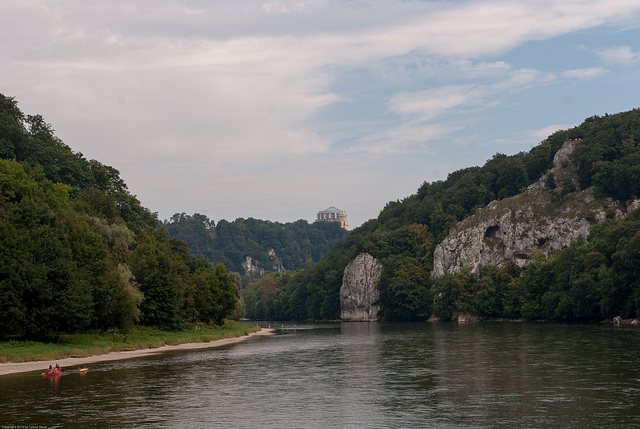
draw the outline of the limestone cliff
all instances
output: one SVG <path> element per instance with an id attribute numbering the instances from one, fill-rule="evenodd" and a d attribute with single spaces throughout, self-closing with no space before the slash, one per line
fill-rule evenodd
<path id="1" fill-rule="evenodd" d="M 559 185 L 572 180 L 577 189 L 576 169 L 572 154 L 578 141 L 567 141 L 555 156 L 553 166 L 539 181 L 529 186 L 524 193 L 499 201 L 494 201 L 476 214 L 465 219 L 452 228 L 448 236 L 435 249 L 432 276 L 437 277 L 447 273 L 455 273 L 468 266 L 475 274 L 482 267 L 488 265 L 500 265 L 507 261 L 514 261 L 522 266 L 527 265 L 532 252 L 537 248 L 547 257 L 567 246 L 574 240 L 588 235 L 591 225 L 612 216 L 621 218 L 638 204 L 636 200 L 629 208 L 612 199 L 596 200 L 593 188 L 580 191 L 568 192 L 549 188 L 552 181 Z M 556 181 L 548 180 L 551 172 Z"/>
<path id="2" fill-rule="evenodd" d="M 250 276 L 254 275 L 263 276 L 265 272 L 265 270 L 259 267 L 259 263 L 256 259 L 255 262 L 251 256 L 245 256 L 245 260 L 242 262 L 242 266 L 245 271 L 245 276 Z"/>
<path id="3" fill-rule="evenodd" d="M 372 321 L 377 320 L 379 308 L 379 292 L 377 285 L 380 279 L 382 272 L 382 265 L 372 256 L 366 253 L 359 255 L 345 268 L 342 285 L 340 291 L 341 319 L 355 321 Z"/>
<path id="4" fill-rule="evenodd" d="M 243 261 L 242 266 L 245 272 L 245 276 L 250 276 L 254 275 L 261 276 L 265 276 L 266 270 L 260 266 L 260 262 L 254 259 L 250 256 L 245 256 L 245 260 Z M 270 248 L 268 251 L 268 254 L 271 265 L 271 271 L 280 273 L 286 271 L 282 263 L 282 261 L 275 253 L 274 249 Z"/>

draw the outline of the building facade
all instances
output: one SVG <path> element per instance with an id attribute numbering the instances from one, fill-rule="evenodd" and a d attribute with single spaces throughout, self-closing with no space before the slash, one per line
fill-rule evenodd
<path id="1" fill-rule="evenodd" d="M 318 212 L 316 222 L 320 221 L 339 222 L 341 227 L 346 230 L 349 229 L 348 225 L 347 216 L 346 212 L 335 207 L 330 207 L 326 209 Z"/>

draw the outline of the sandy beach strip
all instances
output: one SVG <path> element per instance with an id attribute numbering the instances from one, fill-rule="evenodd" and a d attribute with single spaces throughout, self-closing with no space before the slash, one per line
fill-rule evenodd
<path id="1" fill-rule="evenodd" d="M 50 361 L 36 361 L 9 363 L 4 363 L 0 364 L 0 376 L 15 373 L 38 371 L 43 371 L 52 364 L 58 363 L 62 368 L 93 363 L 98 362 L 109 361 L 140 357 L 156 354 L 169 351 L 199 349 L 217 347 L 240 342 L 255 336 L 273 335 L 275 330 L 262 328 L 261 331 L 249 333 L 248 335 L 237 337 L 227 338 L 206 342 L 185 343 L 174 345 L 167 345 L 155 348 L 150 348 L 127 351 L 110 352 L 105 354 L 85 357 L 69 358 L 58 359 L 54 362 Z"/>

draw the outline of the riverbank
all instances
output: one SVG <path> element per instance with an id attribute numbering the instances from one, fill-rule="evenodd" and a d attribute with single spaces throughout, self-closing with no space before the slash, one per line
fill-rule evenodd
<path id="1" fill-rule="evenodd" d="M 158 347 L 133 350 L 119 351 L 90 356 L 62 358 L 55 361 L 45 360 L 22 362 L 18 362 L 0 363 L 0 376 L 15 373 L 37 371 L 43 371 L 52 364 L 58 363 L 63 369 L 74 366 L 83 365 L 87 365 L 92 363 L 125 359 L 141 357 L 170 351 L 200 349 L 207 348 L 218 347 L 243 341 L 254 336 L 274 335 L 273 329 L 267 329 L 263 328 L 259 331 L 238 337 L 224 338 L 207 342 L 193 342 L 170 345 L 165 345 Z"/>

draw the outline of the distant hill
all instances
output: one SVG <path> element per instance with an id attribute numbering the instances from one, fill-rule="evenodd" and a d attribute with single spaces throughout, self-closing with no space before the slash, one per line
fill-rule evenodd
<path id="1" fill-rule="evenodd" d="M 276 275 L 264 279 L 246 291 L 247 314 L 251 317 L 338 319 L 340 314 L 339 292 L 344 268 L 360 253 L 369 253 L 383 264 L 383 274 L 379 286 L 382 318 L 397 320 L 423 320 L 433 315 L 448 319 L 463 315 L 538 319 L 595 320 L 617 317 L 640 317 L 640 224 L 636 200 L 640 195 L 640 109 L 627 112 L 587 118 L 579 127 L 556 132 L 529 151 L 511 155 L 497 154 L 480 167 L 469 167 L 449 174 L 446 180 L 422 184 L 414 195 L 387 203 L 378 217 L 353 230 L 346 240 L 340 242 L 315 266 L 294 275 Z M 545 222 L 553 224 L 561 215 L 570 218 L 566 226 L 573 229 L 586 227 L 586 233 L 557 239 L 541 230 L 531 235 L 534 245 L 521 253 L 514 247 L 507 251 L 497 250 L 512 244 L 504 242 L 507 225 L 491 219 L 491 210 L 498 210 L 503 218 L 530 216 L 533 230 Z M 498 251 L 503 259 L 484 258 L 486 265 L 472 265 L 482 259 L 470 252 L 457 259 L 445 259 L 456 246 L 455 240 L 444 250 L 440 275 L 432 276 L 435 249 L 447 239 L 453 227 L 460 243 L 466 233 L 461 221 L 481 229 L 475 252 Z M 572 152 L 552 171 L 554 157 L 567 141 L 573 142 Z M 534 210 L 525 199 L 538 188 L 539 208 Z M 530 233 L 514 227 L 512 236 Z M 465 220 L 476 213 L 479 221 Z M 445 268 L 449 265 L 459 267 L 451 272 Z"/>
<path id="2" fill-rule="evenodd" d="M 308 268 L 317 262 L 341 239 L 347 236 L 348 232 L 340 227 L 338 222 L 315 222 L 310 224 L 304 220 L 288 223 L 271 222 L 252 218 L 245 219 L 241 218 L 232 221 L 220 220 L 217 225 L 207 217 L 197 213 L 192 216 L 183 214 L 176 214 L 169 220 L 164 222 L 164 226 L 170 237 L 176 237 L 188 244 L 191 253 L 196 256 L 205 258 L 214 264 L 223 263 L 229 270 L 251 277 L 258 277 L 271 272 L 281 272 Z"/>

